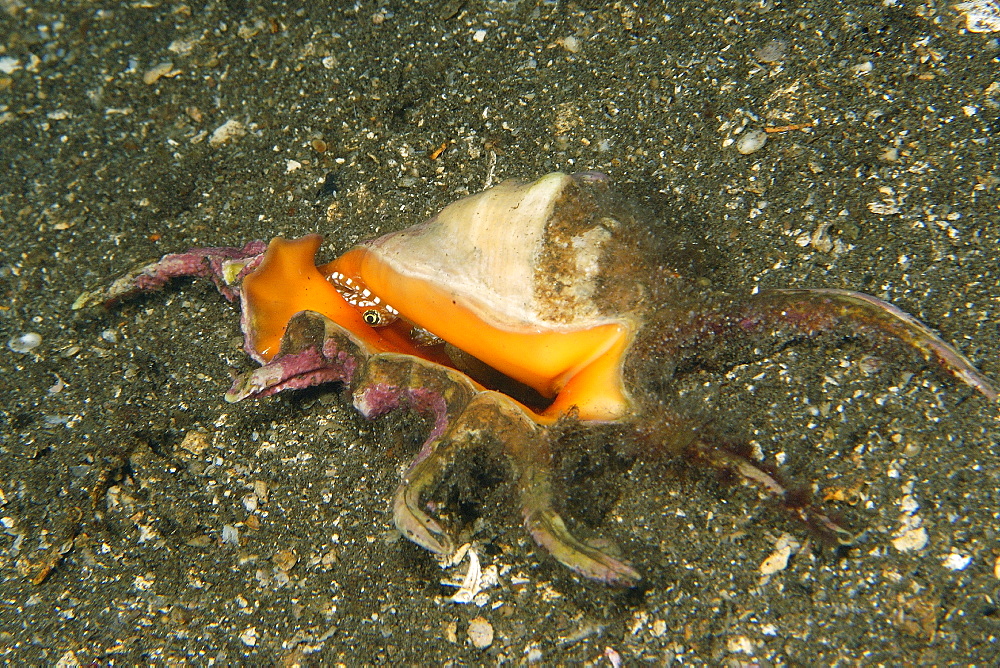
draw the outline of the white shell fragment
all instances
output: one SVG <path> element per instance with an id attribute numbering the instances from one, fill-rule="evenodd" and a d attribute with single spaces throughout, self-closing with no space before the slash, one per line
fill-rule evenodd
<path id="1" fill-rule="evenodd" d="M 467 604 L 473 601 L 474 597 L 479 593 L 480 589 L 481 569 L 479 560 L 475 549 L 469 549 L 467 553 L 469 560 L 469 565 L 468 570 L 461 586 L 457 592 L 451 598 L 452 603 Z"/>
<path id="2" fill-rule="evenodd" d="M 942 561 L 942 565 L 946 568 L 953 571 L 961 571 L 968 567 L 972 560 L 971 555 L 965 555 L 953 552 L 946 556 Z"/>
<path id="3" fill-rule="evenodd" d="M 441 559 L 442 568 L 448 569 L 458 565 L 467 556 L 469 561 L 468 568 L 464 576 L 457 579 L 446 579 L 441 581 L 442 585 L 457 588 L 457 592 L 446 600 L 459 604 L 468 604 L 473 603 L 479 607 L 484 607 L 489 601 L 489 594 L 484 591 L 499 585 L 499 574 L 496 566 L 492 565 L 482 568 L 477 552 L 471 544 L 465 544 L 456 550 L 454 554 Z"/>
<path id="4" fill-rule="evenodd" d="M 255 626 L 249 626 L 239 636 L 240 641 L 245 645 L 249 647 L 255 647 L 259 638 L 259 634 Z"/>
<path id="5" fill-rule="evenodd" d="M 874 66 L 871 61 L 865 61 L 854 65 L 851 69 L 855 75 L 860 76 L 866 75 L 872 72 Z"/>
<path id="6" fill-rule="evenodd" d="M 556 44 L 563 47 L 567 51 L 571 53 L 578 53 L 580 50 L 580 40 L 575 36 L 571 35 L 566 37 L 562 37 L 556 40 Z"/>
<path id="7" fill-rule="evenodd" d="M 7 343 L 9 349 L 16 353 L 27 354 L 40 345 L 42 338 L 40 334 L 33 332 L 30 332 L 13 336 Z"/>
<path id="8" fill-rule="evenodd" d="M 882 216 L 898 214 L 901 210 L 897 205 L 890 201 L 888 202 L 871 202 L 867 204 L 867 208 L 873 213 L 877 215 L 882 215 Z"/>
<path id="9" fill-rule="evenodd" d="M 227 121 L 213 131 L 208 140 L 211 146 L 219 146 L 244 136 L 247 132 L 246 127 L 240 122 L 232 119 Z"/>
<path id="10" fill-rule="evenodd" d="M 221 535 L 221 539 L 224 544 L 239 546 L 239 530 L 235 525 L 225 524 L 222 529 Z"/>
<path id="11" fill-rule="evenodd" d="M 7 75 L 11 74 L 23 68 L 22 67 L 20 60 L 10 56 L 0 57 L 0 73 Z"/>
<path id="12" fill-rule="evenodd" d="M 980 33 L 1000 32 L 1000 0 L 974 0 L 957 4 L 955 8 L 965 16 L 966 28 L 969 32 Z"/>
<path id="13" fill-rule="evenodd" d="M 750 130 L 740 136 L 736 143 L 736 148 L 739 153 L 746 155 L 754 153 L 762 148 L 765 144 L 767 140 L 767 132 L 758 129 L 756 130 Z"/>

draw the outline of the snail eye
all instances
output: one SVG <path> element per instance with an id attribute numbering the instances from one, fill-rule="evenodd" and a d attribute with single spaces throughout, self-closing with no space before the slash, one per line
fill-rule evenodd
<path id="1" fill-rule="evenodd" d="M 369 325 L 373 327 L 379 326 L 382 322 L 382 317 L 378 310 L 372 309 L 368 309 L 363 312 L 362 316 L 364 321 Z"/>

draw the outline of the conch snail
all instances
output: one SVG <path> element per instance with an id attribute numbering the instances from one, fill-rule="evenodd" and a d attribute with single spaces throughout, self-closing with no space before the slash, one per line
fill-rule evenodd
<path id="1" fill-rule="evenodd" d="M 116 301 L 134 292 L 159 288 L 174 276 L 210 276 L 229 299 L 240 298 L 246 351 L 263 366 L 240 376 L 226 396 L 231 401 L 334 381 L 349 387 L 357 409 L 370 419 L 402 406 L 424 413 L 434 420 L 428 436 L 397 491 L 392 509 L 397 527 L 410 539 L 442 557 L 455 551 L 451 533 L 431 515 L 429 499 L 456 458 L 473 447 L 490 444 L 503 448 L 515 472 L 524 522 L 535 541 L 566 566 L 592 579 L 629 585 L 641 577 L 626 561 L 573 537 L 553 507 L 552 454 L 561 442 L 558 424 L 613 425 L 640 440 L 671 439 L 700 460 L 734 472 L 781 500 L 788 496 L 783 485 L 753 461 L 665 407 L 661 383 L 649 382 L 648 368 L 666 366 L 710 343 L 808 337 L 836 329 L 900 339 L 994 402 L 998 391 L 961 355 L 919 322 L 878 298 L 844 290 L 773 290 L 750 296 L 710 295 L 670 270 L 628 208 L 619 205 L 604 174 L 553 174 L 530 183 L 511 181 L 450 204 L 429 221 L 357 246 L 330 263 L 316 266 L 313 258 L 322 241 L 318 235 L 235 248 L 195 249 L 135 270 L 100 292 L 82 295 L 75 306 Z M 847 541 L 847 530 L 808 504 L 795 504 L 795 513 L 821 530 Z"/>

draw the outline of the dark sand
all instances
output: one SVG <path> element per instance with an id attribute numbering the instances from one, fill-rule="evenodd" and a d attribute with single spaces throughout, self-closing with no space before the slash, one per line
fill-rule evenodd
<path id="1" fill-rule="evenodd" d="M 854 549 L 832 550 L 755 491 L 671 458 L 638 463 L 622 475 L 605 475 L 577 453 L 566 466 L 566 507 L 583 534 L 611 537 L 645 575 L 645 591 L 623 592 L 580 580 L 533 547 L 517 521 L 510 484 L 460 485 L 452 491 L 476 513 L 480 558 L 502 574 L 484 606 L 450 604 L 437 563 L 393 530 L 387 503 L 420 436 L 419 419 L 365 423 L 332 387 L 233 406 L 223 402 L 231 371 L 252 367 L 240 348 L 237 312 L 206 282 L 186 282 L 108 313 L 76 314 L 69 308 L 78 294 L 140 261 L 199 245 L 240 245 L 248 239 L 321 231 L 327 258 L 360 240 L 416 222 L 493 178 L 533 178 L 551 170 L 603 170 L 657 213 L 653 223 L 701 245 L 700 278 L 720 288 L 807 286 L 857 289 L 888 299 L 931 325 L 994 378 L 1000 377 L 1000 168 L 997 145 L 1000 62 L 996 35 L 968 33 L 952 3 L 762 2 L 619 3 L 534 1 L 269 3 L 61 2 L 1 0 L 0 72 L 0 332 L 2 340 L 36 331 L 43 342 L 27 355 L 0 349 L 0 660 L 20 665 L 156 665 L 563 664 L 638 665 L 994 665 L 998 658 L 998 409 L 912 355 L 884 352 L 862 339 L 799 344 L 723 373 L 690 374 L 678 386 L 707 395 L 710 406 L 797 480 L 832 498 L 828 506 L 865 534 Z M 732 132 L 808 122 L 812 130 L 777 132 L 753 155 L 734 151 Z M 784 569 L 765 577 L 759 569 L 786 532 L 801 546 Z M 469 643 L 469 621 L 478 616 L 490 624 L 495 637 L 485 650 Z M 247 134 L 213 146 L 208 137 L 228 120 L 242 124 Z M 31 582 L 46 559 L 56 566 L 40 585 Z M 90 494 L 111 485 L 94 512 Z"/>

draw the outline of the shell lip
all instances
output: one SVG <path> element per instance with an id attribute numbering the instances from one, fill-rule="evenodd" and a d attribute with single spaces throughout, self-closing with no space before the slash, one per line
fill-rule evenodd
<path id="1" fill-rule="evenodd" d="M 587 420 L 613 420 L 628 412 L 630 405 L 622 377 L 624 353 L 638 328 L 637 320 L 632 314 L 614 318 L 588 314 L 574 323 L 551 322 L 540 318 L 530 321 L 514 317 L 505 323 L 502 309 L 485 301 L 475 300 L 479 306 L 492 306 L 498 308 L 470 308 L 470 299 L 455 292 L 452 284 L 428 280 L 399 272 L 366 247 L 357 247 L 334 262 L 321 268 L 322 273 L 336 271 L 357 281 L 397 310 L 402 321 L 427 330 L 479 363 L 471 365 L 473 369 L 489 369 L 486 374 L 475 378 L 488 387 L 527 386 L 552 403 L 529 402 L 534 413 L 540 410 L 542 415 L 562 414 L 575 406 L 581 418 Z M 498 377 L 511 379 L 495 383 L 488 379 Z"/>

